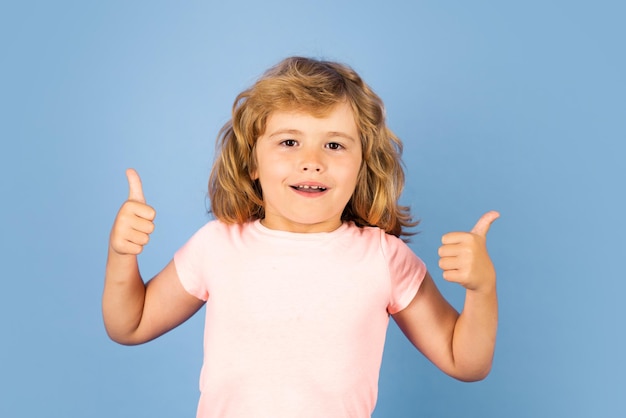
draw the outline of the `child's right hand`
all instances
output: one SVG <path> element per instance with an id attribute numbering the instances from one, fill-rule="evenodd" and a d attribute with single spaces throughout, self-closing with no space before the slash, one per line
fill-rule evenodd
<path id="1" fill-rule="evenodd" d="M 110 249 L 120 255 L 136 255 L 140 253 L 148 242 L 150 233 L 154 231 L 154 220 L 156 213 L 154 209 L 146 204 L 142 188 L 141 180 L 135 169 L 129 169 L 126 171 L 129 187 L 129 196 L 127 201 L 123 204 L 118 213 L 113 226 L 110 237 Z"/>

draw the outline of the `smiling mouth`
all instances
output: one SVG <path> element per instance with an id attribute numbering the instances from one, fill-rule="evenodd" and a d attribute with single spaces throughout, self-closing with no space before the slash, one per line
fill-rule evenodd
<path id="1" fill-rule="evenodd" d="M 327 190 L 327 188 L 321 186 L 305 185 L 297 185 L 295 186 L 290 186 L 295 190 L 301 191 L 305 192 L 312 193 L 322 192 Z"/>

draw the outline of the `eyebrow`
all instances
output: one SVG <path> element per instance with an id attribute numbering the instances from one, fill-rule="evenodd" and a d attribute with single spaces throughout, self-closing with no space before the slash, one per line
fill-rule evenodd
<path id="1" fill-rule="evenodd" d="M 268 137 L 271 138 L 280 135 L 284 134 L 301 135 L 304 133 L 296 129 L 281 129 L 274 132 Z M 339 137 L 347 139 L 356 142 L 356 139 L 350 135 L 346 133 L 338 131 L 330 131 L 325 135 L 330 138 L 335 137 Z"/>

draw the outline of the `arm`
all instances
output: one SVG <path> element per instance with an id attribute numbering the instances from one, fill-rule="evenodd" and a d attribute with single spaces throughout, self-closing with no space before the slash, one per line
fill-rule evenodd
<path id="1" fill-rule="evenodd" d="M 135 170 L 127 170 L 130 191 L 128 201 L 123 204 L 117 216 L 112 229 L 109 247 L 102 304 L 104 322 L 108 335 L 116 342 L 129 345 L 140 344 L 155 338 L 172 329 L 190 317 L 202 306 L 204 302 L 187 293 L 180 283 L 173 260 L 145 286 L 139 271 L 137 257 L 149 240 L 149 235 L 154 229 L 153 220 L 155 216 L 154 209 L 145 204 L 140 179 Z"/>
<path id="2" fill-rule="evenodd" d="M 470 233 L 457 232 L 444 235 L 439 253 L 440 257 L 440 266 L 444 271 L 443 276 L 446 280 L 462 284 L 466 289 L 466 296 L 463 310 L 460 315 L 441 295 L 428 272 L 418 292 L 408 307 L 394 315 L 394 319 L 410 341 L 428 358 L 444 372 L 460 380 L 473 381 L 485 378 L 491 369 L 496 337 L 498 315 L 495 271 L 486 249 L 486 235 L 490 225 L 499 215 L 495 212 L 489 212 L 483 216 Z"/>

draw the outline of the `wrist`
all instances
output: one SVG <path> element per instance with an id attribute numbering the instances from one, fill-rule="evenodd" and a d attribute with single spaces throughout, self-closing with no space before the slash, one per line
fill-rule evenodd
<path id="1" fill-rule="evenodd" d="M 494 282 L 482 284 L 478 286 L 466 289 L 468 294 L 473 294 L 479 296 L 495 296 L 497 292 L 495 280 Z"/>

